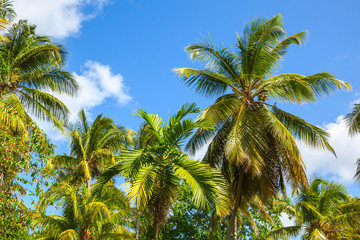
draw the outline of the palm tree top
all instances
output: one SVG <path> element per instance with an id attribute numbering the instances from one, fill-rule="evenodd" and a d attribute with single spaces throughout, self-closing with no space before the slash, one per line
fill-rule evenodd
<path id="1" fill-rule="evenodd" d="M 78 115 L 79 119 L 75 124 L 67 126 L 68 133 L 70 140 L 70 155 L 55 155 L 48 160 L 47 165 L 50 168 L 54 168 L 60 170 L 61 178 L 73 178 L 76 183 L 81 183 L 81 180 L 86 180 L 89 188 L 92 178 L 98 176 L 102 170 L 106 167 L 115 163 L 115 156 L 129 145 L 131 141 L 131 137 L 124 127 L 116 125 L 113 119 L 108 117 L 105 117 L 101 114 L 96 117 L 94 121 L 90 123 L 88 120 L 84 109 L 80 110 Z"/>
<path id="2" fill-rule="evenodd" d="M 284 201 L 278 201 L 275 205 L 290 216 L 295 218 L 295 226 L 286 227 L 275 230 L 270 233 L 267 239 L 282 239 L 285 237 L 296 236 L 303 232 L 302 239 L 323 239 L 336 240 L 341 239 L 352 240 L 356 240 L 360 237 L 358 229 L 360 228 L 358 217 L 360 213 L 360 203 L 359 199 L 354 198 L 349 195 L 343 185 L 330 181 L 316 178 L 311 181 L 309 188 L 301 190 L 295 199 L 295 206 Z"/>
<path id="3" fill-rule="evenodd" d="M 50 92 L 74 96 L 77 92 L 78 88 L 78 84 L 72 75 L 63 69 L 65 62 L 67 53 L 63 45 L 53 43 L 49 37 L 36 35 L 36 25 L 28 24 L 26 20 L 21 20 L 6 29 L 3 36 L 8 40 L 0 42 L 0 102 L 8 109 L 15 111 L 23 116 L 23 118 L 31 121 L 30 116 L 43 120 L 49 121 L 62 130 L 62 122 L 68 120 L 69 110 L 65 104 L 48 92 Z"/>
<path id="4" fill-rule="evenodd" d="M 218 96 L 226 94 L 229 90 L 235 97 L 243 99 L 249 103 L 260 102 L 264 102 L 268 99 L 299 103 L 306 102 L 315 102 L 317 97 L 326 95 L 338 89 L 351 89 L 350 84 L 337 79 L 330 72 L 323 72 L 308 76 L 292 73 L 288 73 L 275 75 L 281 65 L 281 61 L 289 46 L 293 44 L 302 45 L 307 35 L 306 31 L 301 32 L 288 37 L 283 27 L 283 17 L 279 14 L 270 19 L 256 18 L 251 22 L 245 25 L 242 37 L 237 34 L 237 42 L 233 47 L 225 48 L 215 46 L 212 40 L 204 40 L 186 47 L 186 51 L 189 53 L 191 60 L 197 60 L 204 65 L 205 69 L 199 70 L 188 68 L 178 68 L 173 70 L 182 77 L 187 85 L 194 87 L 197 92 L 205 96 L 210 97 Z"/>

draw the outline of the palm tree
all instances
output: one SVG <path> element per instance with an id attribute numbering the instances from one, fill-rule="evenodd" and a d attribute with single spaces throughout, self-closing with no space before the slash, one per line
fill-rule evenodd
<path id="1" fill-rule="evenodd" d="M 70 155 L 55 155 L 48 160 L 47 165 L 50 169 L 56 169 L 60 170 L 59 179 L 65 179 L 80 183 L 84 179 L 89 190 L 90 188 L 92 178 L 99 176 L 101 170 L 108 166 L 115 164 L 115 154 L 125 148 L 129 141 L 131 141 L 126 129 L 120 126 L 115 125 L 113 119 L 99 115 L 95 119 L 92 124 L 89 124 L 84 110 L 81 110 L 78 115 L 80 120 L 73 126 L 69 126 L 70 144 Z"/>
<path id="2" fill-rule="evenodd" d="M 4 19 L 2 20 L 10 21 L 14 20 L 16 16 L 16 14 L 14 10 L 13 5 L 11 0 L 1 0 L 0 5 L 0 18 Z"/>
<path id="3" fill-rule="evenodd" d="M 231 180 L 231 188 L 234 194 L 233 201 L 232 216 L 226 239 L 230 239 L 235 226 L 237 212 L 240 206 L 245 212 L 248 207 L 247 203 L 255 195 L 260 196 L 265 202 L 280 190 L 285 190 L 285 180 L 289 181 L 296 187 L 307 185 L 303 161 L 295 141 L 296 137 L 310 146 L 335 152 L 328 143 L 328 133 L 300 118 L 278 108 L 274 101 L 297 103 L 315 102 L 317 98 L 328 94 L 338 89 L 351 89 L 350 84 L 336 79 L 330 72 L 323 72 L 308 76 L 294 73 L 275 74 L 285 53 L 291 44 L 302 44 L 307 32 L 301 32 L 287 38 L 281 15 L 277 15 L 270 19 L 255 18 L 251 23 L 245 25 L 243 36 L 237 36 L 238 41 L 234 48 L 215 47 L 211 41 L 205 41 L 190 45 L 186 48 L 192 60 L 198 60 L 206 67 L 202 70 L 190 68 L 179 68 L 174 70 L 178 76 L 182 77 L 186 84 L 195 88 L 197 92 L 207 97 L 217 97 L 215 103 L 203 110 L 198 119 L 206 119 L 215 125 L 215 131 L 199 129 L 195 135 L 188 143 L 187 149 L 192 153 L 208 142 L 210 142 L 204 161 L 221 169 L 228 174 Z"/>
<path id="4" fill-rule="evenodd" d="M 59 203 L 62 215 L 43 215 L 35 220 L 35 226 L 38 231 L 35 235 L 40 240 L 108 240 L 133 239 L 133 233 L 130 232 L 127 225 L 130 208 L 129 204 L 124 193 L 116 188 L 110 181 L 104 188 L 101 195 L 93 196 L 83 184 L 82 187 L 72 185 L 67 182 L 58 182 L 51 187 L 41 199 L 37 205 L 37 209 L 45 211 L 49 204 Z"/>
<path id="5" fill-rule="evenodd" d="M 360 104 L 355 104 L 351 113 L 349 113 L 345 116 L 345 120 L 347 125 L 349 129 L 349 135 L 352 136 L 356 135 L 360 133 Z M 355 178 L 359 183 L 360 181 L 360 159 L 358 159 L 356 165 L 357 163 L 357 169 L 355 174 Z"/>
<path id="6" fill-rule="evenodd" d="M 8 40 L 0 42 L 0 99 L 2 111 L 1 119 L 9 119 L 3 109 L 9 109 L 19 114 L 24 121 L 31 121 L 30 115 L 34 116 L 42 120 L 50 121 L 60 128 L 61 126 L 60 122 L 66 121 L 69 110 L 61 101 L 47 92 L 62 93 L 72 95 L 76 93 L 78 86 L 74 78 L 67 72 L 61 69 L 65 63 L 65 57 L 66 53 L 62 45 L 52 43 L 48 37 L 35 35 L 35 26 L 27 24 L 27 22 L 22 20 L 9 26 L 4 33 L 4 37 Z"/>
<path id="7" fill-rule="evenodd" d="M 119 157 L 120 162 L 111 167 L 102 173 L 98 180 L 100 186 L 108 181 L 115 175 L 122 174 L 128 181 L 128 196 L 139 212 L 146 207 L 151 212 L 153 224 L 154 238 L 157 238 L 162 228 L 166 222 L 170 207 L 176 199 L 179 188 L 182 181 L 191 187 L 194 202 L 197 207 L 205 208 L 211 206 L 216 206 L 219 212 L 223 211 L 226 207 L 226 202 L 222 177 L 218 172 L 207 165 L 191 158 L 181 151 L 185 140 L 193 133 L 196 128 L 209 128 L 205 120 L 194 121 L 191 119 L 184 119 L 188 114 L 200 112 L 194 104 L 185 104 L 179 111 L 172 116 L 165 125 L 163 121 L 157 114 L 149 114 L 139 108 L 135 115 L 144 119 L 144 123 L 139 132 L 137 149 L 124 150 Z"/>
<path id="8" fill-rule="evenodd" d="M 303 189 L 297 197 L 295 206 L 282 202 L 278 202 L 279 209 L 283 209 L 290 216 L 295 220 L 296 225 L 277 229 L 273 231 L 268 235 L 268 239 L 281 239 L 284 237 L 296 236 L 302 234 L 302 239 L 313 239 L 336 240 L 340 239 L 349 240 L 355 240 L 360 239 L 360 223 L 359 219 L 360 213 L 360 200 L 352 197 L 348 195 L 344 187 L 340 184 L 320 179 L 316 179 L 310 183 L 309 189 Z"/>

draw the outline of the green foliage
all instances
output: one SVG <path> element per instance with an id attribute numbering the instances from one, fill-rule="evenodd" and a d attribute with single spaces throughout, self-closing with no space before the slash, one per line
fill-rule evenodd
<path id="1" fill-rule="evenodd" d="M 307 36 L 305 31 L 287 37 L 281 15 L 268 19 L 257 18 L 245 26 L 243 34 L 232 48 L 215 47 L 211 40 L 190 45 L 187 49 L 191 58 L 204 65 L 204 69 L 181 68 L 174 70 L 189 85 L 202 95 L 216 98 L 215 103 L 203 110 L 195 120 L 187 118 L 189 114 L 201 112 L 194 104 L 186 104 L 166 122 L 156 114 L 150 114 L 139 108 L 135 115 L 145 120 L 137 134 L 115 124 L 112 119 L 98 115 L 90 125 L 83 109 L 79 113 L 79 121 L 74 125 L 66 124 L 69 109 L 59 100 L 47 91 L 75 95 L 78 86 L 74 78 L 64 70 L 66 51 L 62 45 L 54 44 L 48 37 L 36 35 L 35 26 L 22 21 L 8 25 L 16 17 L 10 0 L 0 2 L 0 29 L 4 31 L 0 44 L 0 239 L 30 239 L 29 231 L 32 222 L 33 237 L 41 239 L 64 240 L 96 240 L 133 239 L 139 230 L 140 239 L 197 239 L 201 240 L 244 239 L 286 239 L 304 230 L 303 239 L 360 240 L 360 200 L 348 196 L 342 185 L 317 179 L 312 182 L 309 188 L 301 155 L 295 141 L 299 139 L 310 146 L 334 152 L 328 141 L 328 133 L 300 118 L 278 108 L 273 102 L 307 103 L 340 89 L 351 89 L 350 84 L 337 79 L 329 71 L 306 76 L 294 73 L 275 75 L 289 46 L 293 44 L 301 45 Z M 70 155 L 54 155 L 53 146 L 32 121 L 30 115 L 51 122 L 62 130 L 67 130 L 70 144 Z M 295 205 L 277 199 L 279 191 L 285 194 L 285 181 L 302 190 Z M 356 104 L 353 112 L 346 117 L 351 134 L 359 133 L 360 126 L 360 105 Z M 29 209 L 20 198 L 26 193 L 25 184 L 34 185 L 33 195 L 40 197 L 35 210 Z M 210 145 L 202 162 L 191 158 L 183 149 L 193 153 L 209 141 Z M 297 226 L 283 227 L 279 217 L 282 211 L 296 219 Z M 117 174 L 126 178 L 127 195 L 115 187 L 113 179 Z M 55 206 L 62 215 L 46 215 L 48 206 Z M 42 190 L 52 176 L 56 179 L 46 191 Z M 357 175 L 360 180 L 360 159 Z M 273 200 L 278 208 L 273 208 Z"/>
<path id="2" fill-rule="evenodd" d="M 159 239 L 197 239 L 202 240 L 208 239 L 208 232 L 214 211 L 209 209 L 207 210 L 196 207 L 192 200 L 191 188 L 182 183 L 179 191 L 177 200 L 171 207 L 169 211 L 169 217 L 166 224 L 159 237 Z M 141 222 L 141 230 L 140 239 L 152 239 L 153 235 L 151 221 L 149 221 L 150 212 L 146 210 L 142 213 Z M 212 229 L 212 234 L 217 237 L 211 239 L 222 239 L 219 235 L 223 234 L 225 230 L 225 225 L 221 224 L 220 226 L 216 225 L 216 229 Z"/>
<path id="3" fill-rule="evenodd" d="M 2 0 L 0 4 L 0 18 L 1 18 L 8 21 L 12 21 L 16 16 L 16 14 L 13 7 L 13 1 L 11 0 Z"/>
<path id="4" fill-rule="evenodd" d="M 7 27 L 3 34 L 6 40 L 0 41 L 0 109 L 4 107 L 18 114 L 18 117 L 8 116 L 6 111 L 0 111 L 0 123 L 8 125 L 7 120 L 21 122 L 26 126 L 31 116 L 44 120 L 49 121 L 61 128 L 61 122 L 66 121 L 68 117 L 69 110 L 60 100 L 47 92 L 50 90 L 55 93 L 61 93 L 70 95 L 74 95 L 77 91 L 78 87 L 77 83 L 71 74 L 62 69 L 65 64 L 66 51 L 62 45 L 55 44 L 47 37 L 37 35 L 35 25 L 28 24 L 27 21 L 22 20 Z M 16 123 L 18 127 L 21 123 Z"/>
<path id="5" fill-rule="evenodd" d="M 103 169 L 115 163 L 115 154 L 122 151 L 132 140 L 126 129 L 115 124 L 113 119 L 99 115 L 96 118 L 91 124 L 88 121 L 84 110 L 81 110 L 78 115 L 80 119 L 72 126 L 67 127 L 70 144 L 70 155 L 55 155 L 48 159 L 47 164 L 48 169 L 55 169 L 58 173 L 58 179 L 68 181 L 74 184 L 81 184 L 84 180 L 89 188 L 92 178 L 97 177 Z"/>
<path id="6" fill-rule="evenodd" d="M 125 195 L 111 183 L 107 183 L 100 195 L 93 195 L 83 183 L 82 186 L 73 186 L 66 182 L 57 182 L 42 196 L 36 207 L 40 210 L 45 211 L 48 206 L 57 203 L 62 215 L 41 215 L 35 222 L 36 230 L 35 237 L 41 239 L 68 240 L 78 239 L 91 240 L 118 240 L 133 239 L 133 235 L 127 227 L 128 217 L 130 207 Z"/>
<path id="7" fill-rule="evenodd" d="M 125 150 L 119 155 L 119 162 L 102 173 L 98 181 L 100 186 L 108 181 L 116 175 L 121 174 L 127 179 L 128 191 L 128 196 L 135 205 L 138 211 L 142 211 L 146 208 L 151 214 L 152 225 L 154 232 L 158 235 L 165 224 L 171 205 L 176 201 L 180 183 L 183 180 L 191 189 L 194 204 L 202 209 L 213 207 L 220 214 L 225 211 L 227 207 L 226 190 L 223 179 L 218 171 L 205 164 L 193 159 L 182 151 L 182 147 L 186 139 L 198 128 L 207 129 L 209 126 L 205 120 L 195 121 L 186 117 L 190 114 L 199 112 L 199 109 L 193 104 L 185 104 L 179 111 L 172 116 L 167 123 L 163 122 L 162 118 L 155 114 L 149 114 L 142 110 L 138 110 L 136 115 L 144 119 L 144 123 L 141 127 L 135 149 Z"/>
<path id="8" fill-rule="evenodd" d="M 161 233 L 159 238 L 164 240 L 171 239 L 180 239 L 189 240 L 193 239 L 206 240 L 221 240 L 225 238 L 227 226 L 229 221 L 229 216 L 221 220 L 216 216 L 214 210 L 206 210 L 196 207 L 192 200 L 191 189 L 182 183 L 179 193 L 179 196 L 176 202 L 172 205 L 167 223 Z M 256 233 L 252 227 L 252 223 L 248 219 L 244 219 L 239 225 L 238 231 L 238 239 L 245 240 L 245 239 L 264 240 L 271 230 L 278 228 L 283 226 L 280 220 L 280 211 L 271 210 L 269 214 L 272 222 L 264 218 L 255 211 L 251 211 L 258 228 L 258 233 Z M 150 213 L 145 211 L 142 216 L 141 221 L 141 226 L 143 226 L 141 230 L 140 239 L 144 239 L 148 240 L 152 239 L 152 233 L 151 222 L 148 221 L 148 217 Z"/>
<path id="9" fill-rule="evenodd" d="M 34 124 L 32 124 L 30 134 L 28 139 L 22 137 L 14 136 L 10 130 L 5 128 L 0 128 L 0 218 L 0 238 L 12 240 L 24 239 L 28 236 L 28 232 L 32 219 L 36 218 L 35 213 L 26 206 L 21 198 L 21 195 L 29 194 L 23 186 L 25 183 L 28 186 L 32 185 L 36 188 L 33 194 L 38 196 L 42 192 L 41 188 L 52 174 L 45 169 L 45 161 L 53 152 L 54 147 L 49 141 L 44 133 Z"/>
<path id="10" fill-rule="evenodd" d="M 273 231 L 268 235 L 268 239 L 282 239 L 285 237 L 299 236 L 301 233 L 303 239 L 322 239 L 335 240 L 339 239 L 348 240 L 356 240 L 360 239 L 360 223 L 359 219 L 360 213 L 360 199 L 354 198 L 348 195 L 344 186 L 340 184 L 331 181 L 327 181 L 320 179 L 314 179 L 308 188 L 301 191 L 297 197 L 295 206 L 286 202 L 278 202 L 277 204 L 279 209 L 284 211 L 290 216 L 294 218 L 296 225 L 284 228 L 280 228 Z"/>
<path id="11" fill-rule="evenodd" d="M 251 222 L 251 220 L 246 218 L 242 220 L 241 226 L 238 231 L 238 239 L 245 240 L 245 239 L 254 240 L 265 240 L 270 232 L 275 229 L 282 227 L 283 227 L 283 225 L 280 219 L 280 216 L 281 212 L 274 210 L 270 210 L 269 213 L 272 222 L 271 222 L 267 219 L 262 217 L 258 212 L 252 211 L 252 215 L 256 224 L 257 229 L 258 233 L 253 229 L 253 225 Z M 284 240 L 288 239 L 285 236 Z M 218 238 L 219 240 L 224 238 Z"/>

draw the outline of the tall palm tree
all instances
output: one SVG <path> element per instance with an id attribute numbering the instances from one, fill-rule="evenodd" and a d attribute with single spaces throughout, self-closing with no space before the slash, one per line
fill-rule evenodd
<path id="1" fill-rule="evenodd" d="M 283 239 L 283 237 L 288 237 L 302 235 L 302 239 L 310 240 L 311 239 L 334 240 L 355 240 L 360 239 L 360 223 L 359 219 L 360 213 L 360 200 L 347 195 L 345 188 L 340 184 L 320 179 L 316 179 L 310 183 L 309 189 L 303 189 L 297 197 L 295 206 L 287 203 L 281 202 L 277 204 L 279 208 L 284 210 L 290 216 L 295 220 L 296 225 L 277 229 L 273 231 L 268 235 L 268 239 Z"/>
<path id="2" fill-rule="evenodd" d="M 60 179 L 71 179 L 76 182 L 81 183 L 82 179 L 86 181 L 86 184 L 89 190 L 90 188 L 92 178 L 97 177 L 104 168 L 115 163 L 115 154 L 124 149 L 130 140 L 126 129 L 123 127 L 115 125 L 113 119 L 99 115 L 96 118 L 90 125 L 88 121 L 84 110 L 81 110 L 78 115 L 80 120 L 74 125 L 69 127 L 70 143 L 70 155 L 55 155 L 48 160 L 47 165 L 50 168 L 60 170 Z"/>
<path id="3" fill-rule="evenodd" d="M 204 160 L 214 166 L 221 168 L 223 172 L 227 171 L 231 179 L 231 188 L 234 193 L 232 216 L 226 239 L 230 239 L 235 226 L 236 218 L 239 207 L 245 210 L 248 206 L 247 202 L 256 194 L 266 201 L 270 197 L 280 190 L 285 190 L 284 184 L 286 180 L 291 182 L 296 187 L 307 185 L 303 161 L 295 141 L 296 137 L 310 146 L 335 152 L 328 143 L 328 134 L 321 129 L 277 107 L 274 101 L 297 103 L 315 102 L 317 98 L 328 94 L 338 89 L 350 89 L 350 84 L 336 79 L 330 72 L 323 72 L 308 76 L 294 73 L 275 74 L 285 53 L 291 44 L 302 44 L 307 32 L 301 32 L 287 38 L 281 15 L 277 15 L 270 19 L 255 18 L 251 23 L 245 25 L 242 37 L 237 36 L 237 44 L 232 48 L 215 47 L 211 41 L 205 41 L 190 45 L 186 48 L 192 60 L 198 60 L 206 67 L 202 70 L 190 68 L 179 68 L 174 70 L 178 76 L 182 77 L 186 84 L 195 88 L 197 92 L 207 97 L 217 97 L 215 103 L 203 110 L 198 119 L 206 119 L 215 125 L 216 131 L 199 129 L 186 147 L 193 153 L 207 142 L 211 141 Z"/>
<path id="4" fill-rule="evenodd" d="M 35 226 L 38 231 L 35 235 L 41 240 L 110 240 L 133 239 L 133 233 L 130 232 L 127 225 L 130 208 L 129 204 L 124 193 L 116 188 L 110 181 L 104 188 L 101 195 L 92 195 L 84 185 L 80 187 L 72 185 L 67 182 L 58 182 L 52 186 L 40 200 L 36 209 L 45 211 L 50 204 L 58 203 L 61 210 L 61 215 L 43 215 L 35 220 Z"/>
<path id="5" fill-rule="evenodd" d="M 22 119 L 29 121 L 31 115 L 43 120 L 49 121 L 61 128 L 61 121 L 66 121 L 68 114 L 68 108 L 58 99 L 48 92 L 61 93 L 72 95 L 76 93 L 78 86 L 74 78 L 67 72 L 62 69 L 65 63 L 65 58 L 66 52 L 62 45 L 52 43 L 48 37 L 35 35 L 35 27 L 22 20 L 5 29 L 4 36 L 8 41 L 0 41 L 0 96 L 1 108 L 9 109 L 21 115 Z M 10 119 L 3 116 L 0 119 Z M 2 115 L 6 114 L 6 111 L 2 111 Z"/>
<path id="6" fill-rule="evenodd" d="M 351 113 L 349 113 L 345 116 L 345 120 L 347 125 L 349 129 L 349 135 L 352 136 L 356 135 L 360 133 L 360 104 L 355 104 Z M 355 178 L 359 183 L 360 181 L 360 158 L 358 158 L 357 163 L 357 169 L 355 174 Z"/>
<path id="7" fill-rule="evenodd" d="M 170 207 L 176 199 L 179 188 L 182 181 L 191 187 L 194 203 L 199 207 L 204 208 L 215 205 L 218 211 L 223 211 L 226 207 L 226 198 L 224 192 L 225 188 L 220 173 L 208 166 L 208 165 L 192 159 L 182 151 L 182 147 L 186 139 L 198 128 L 209 128 L 205 120 L 194 121 L 191 119 L 185 119 L 188 114 L 200 112 L 194 104 L 185 104 L 179 111 L 172 116 L 165 125 L 163 121 L 157 114 L 149 114 L 139 108 L 135 115 L 145 119 L 140 131 L 138 149 L 125 150 L 119 157 L 119 162 L 102 173 L 98 180 L 100 186 L 108 181 L 115 175 L 122 174 L 128 181 L 128 196 L 139 211 L 147 207 L 152 215 L 153 227 L 155 234 L 154 238 L 157 238 L 160 231 L 166 222 Z"/>

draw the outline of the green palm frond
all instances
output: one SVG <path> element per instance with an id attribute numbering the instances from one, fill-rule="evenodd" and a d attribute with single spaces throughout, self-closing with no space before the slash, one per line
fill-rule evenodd
<path id="1" fill-rule="evenodd" d="M 355 104 L 351 113 L 349 113 L 345 116 L 345 120 L 347 125 L 349 129 L 349 134 L 352 136 L 359 133 L 360 131 L 360 104 Z"/>
<path id="2" fill-rule="evenodd" d="M 327 132 L 320 128 L 310 124 L 304 120 L 298 117 L 284 111 L 280 109 L 275 106 L 272 107 L 272 112 L 286 127 L 293 136 L 305 142 L 309 146 L 326 150 L 328 150 L 336 155 L 334 150 L 331 146 L 328 141 L 329 135 Z"/>
<path id="3" fill-rule="evenodd" d="M 128 192 L 128 196 L 131 202 L 136 204 L 137 209 L 142 209 L 151 197 L 153 193 L 153 186 L 155 182 L 156 171 L 159 170 L 158 166 L 154 166 L 144 167 L 140 169 L 133 181 L 129 183 L 126 184 L 130 186 Z"/>
<path id="4" fill-rule="evenodd" d="M 5 19 L 11 21 L 16 17 L 16 14 L 14 10 L 12 1 L 10 0 L 2 0 L 0 4 L 0 18 Z"/>
<path id="5" fill-rule="evenodd" d="M 219 215 L 227 211 L 228 206 L 224 194 L 223 190 L 226 189 L 223 178 L 222 179 L 221 174 L 207 165 L 190 159 L 178 158 L 175 162 L 174 170 L 176 175 L 178 175 L 180 179 L 184 179 L 185 182 L 190 186 L 193 193 L 193 200 L 196 205 L 201 208 L 209 208 L 212 203 L 216 203 L 218 210 Z M 217 185 L 217 188 L 212 187 Z"/>
<path id="6" fill-rule="evenodd" d="M 301 233 L 301 226 L 288 226 L 290 227 L 285 227 L 274 230 L 275 231 L 270 232 L 266 238 L 268 240 L 272 240 L 282 239 L 285 237 L 295 237 Z"/>
<path id="7" fill-rule="evenodd" d="M 72 229 L 69 229 L 62 232 L 58 238 L 58 240 L 80 240 L 80 237 L 76 231 Z"/>
<path id="8" fill-rule="evenodd" d="M 16 96 L 11 94 L 11 95 L 5 97 L 2 101 L 0 99 L 0 121 L 2 124 L 2 126 L 6 126 L 9 130 L 15 134 L 19 134 L 23 136 L 27 136 L 28 134 L 28 126 L 31 121 L 30 117 L 26 114 L 21 104 L 16 104 L 20 102 L 19 101 L 19 100 Z"/>
<path id="9" fill-rule="evenodd" d="M 234 78 L 238 77 L 238 69 L 236 68 L 236 64 L 238 60 L 237 56 L 232 55 L 228 49 L 220 48 L 215 47 L 211 39 L 208 42 L 205 38 L 204 40 L 186 47 L 186 51 L 189 53 L 191 60 L 199 60 L 203 64 L 209 69 L 213 69 L 217 73 Z"/>
<path id="10" fill-rule="evenodd" d="M 63 168 L 68 168 L 73 166 L 77 161 L 78 160 L 70 156 L 64 155 L 53 155 L 55 156 L 50 157 L 47 162 L 47 166 L 49 169 L 60 168 L 65 167 Z"/>
<path id="11" fill-rule="evenodd" d="M 231 82 L 224 76 L 215 72 L 208 70 L 199 70 L 188 68 L 179 68 L 173 70 L 178 76 L 183 77 L 184 82 L 188 86 L 194 87 L 197 92 L 205 96 L 212 96 L 215 94 L 217 95 L 226 93 L 227 88 Z"/>
<path id="12" fill-rule="evenodd" d="M 278 53 L 276 54 L 283 55 L 286 53 L 287 49 L 291 44 L 295 44 L 299 45 L 303 44 L 307 37 L 308 33 L 307 31 L 303 31 L 303 32 L 298 33 L 286 38 L 279 43 L 273 50 L 274 51 Z"/>
<path id="13" fill-rule="evenodd" d="M 134 115 L 140 117 L 144 119 L 146 123 L 150 126 L 150 129 L 157 138 L 159 142 L 161 141 L 162 137 L 162 127 L 163 121 L 158 115 L 154 114 L 149 114 L 147 113 L 143 110 L 139 109 Z"/>
<path id="14" fill-rule="evenodd" d="M 169 119 L 169 123 L 168 124 L 169 128 L 172 128 L 172 126 L 176 125 L 185 117 L 190 114 L 195 113 L 199 113 L 200 111 L 200 109 L 196 107 L 196 104 L 194 103 L 185 103 L 178 112 L 177 112 Z"/>
<path id="15" fill-rule="evenodd" d="M 260 85 L 260 89 L 266 90 L 269 95 L 273 98 L 288 102 L 302 103 L 303 102 L 315 102 L 317 97 L 325 96 L 337 90 L 351 90 L 350 84 L 340 80 L 336 79 L 331 73 L 327 72 L 322 72 L 314 75 L 306 76 L 298 74 L 290 73 L 274 76 L 268 79 Z"/>
<path id="16" fill-rule="evenodd" d="M 57 215 L 45 215 L 47 216 L 43 216 L 41 219 L 35 220 L 35 225 L 40 228 L 45 228 L 49 231 L 60 234 L 63 230 L 63 229 L 67 229 L 72 226 L 69 224 L 69 220 L 65 217 Z"/>

